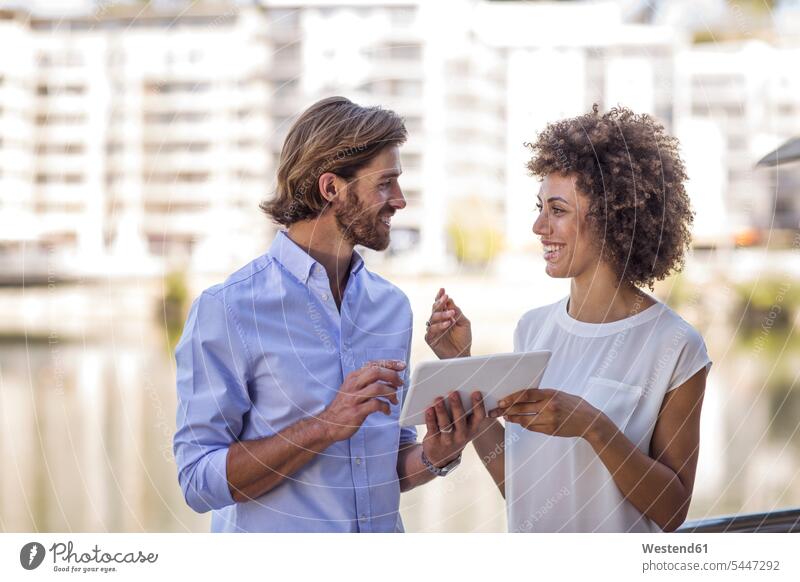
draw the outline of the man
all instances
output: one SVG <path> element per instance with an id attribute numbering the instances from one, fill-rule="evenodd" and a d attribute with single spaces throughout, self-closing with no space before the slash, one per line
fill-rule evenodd
<path id="1" fill-rule="evenodd" d="M 288 133 L 280 157 L 275 198 L 260 205 L 271 218 L 288 229 L 277 234 L 269 251 L 195 299 L 176 351 L 178 399 L 177 426 L 174 445 L 180 484 L 188 504 L 198 512 L 213 510 L 212 531 L 323 531 L 366 532 L 403 531 L 399 510 L 399 494 L 452 469 L 485 416 L 481 402 L 468 417 L 457 398 L 452 398 L 452 420 L 441 401 L 428 411 L 426 438 L 418 445 L 414 428 L 400 428 L 397 421 L 402 401 L 404 378 L 411 344 L 412 316 L 408 300 L 398 288 L 367 270 L 354 245 L 384 251 L 389 245 L 392 215 L 406 206 L 398 181 L 401 171 L 399 148 L 407 139 L 403 120 L 391 111 L 361 107 L 340 96 L 317 102 L 300 116 Z"/>

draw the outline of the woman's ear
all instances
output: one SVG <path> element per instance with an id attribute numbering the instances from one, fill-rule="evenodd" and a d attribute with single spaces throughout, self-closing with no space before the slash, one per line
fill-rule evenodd
<path id="1" fill-rule="evenodd" d="M 336 198 L 337 192 L 337 185 L 336 187 L 337 176 L 330 172 L 326 172 L 319 177 L 318 184 L 319 191 L 326 201 L 331 202 Z"/>

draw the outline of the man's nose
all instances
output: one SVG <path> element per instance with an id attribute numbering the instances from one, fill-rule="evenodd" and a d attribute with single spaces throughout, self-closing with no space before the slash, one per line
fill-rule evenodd
<path id="1" fill-rule="evenodd" d="M 390 198 L 388 202 L 394 209 L 399 210 L 403 209 L 407 206 L 406 200 L 399 185 L 397 185 L 393 190 Z"/>

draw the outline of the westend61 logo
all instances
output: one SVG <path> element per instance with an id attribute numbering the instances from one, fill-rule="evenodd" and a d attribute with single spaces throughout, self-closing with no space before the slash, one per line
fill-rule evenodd
<path id="1" fill-rule="evenodd" d="M 39 542 L 31 542 L 24 545 L 20 552 L 20 563 L 25 570 L 33 570 L 40 566 L 49 551 L 53 561 L 53 572 L 75 572 L 88 573 L 92 572 L 107 573 L 118 571 L 114 564 L 140 564 L 155 563 L 160 555 L 156 553 L 144 553 L 140 550 L 136 552 L 118 552 L 114 553 L 104 552 L 97 544 L 88 551 L 79 553 L 75 552 L 72 540 L 66 543 L 56 542 L 47 550 Z"/>

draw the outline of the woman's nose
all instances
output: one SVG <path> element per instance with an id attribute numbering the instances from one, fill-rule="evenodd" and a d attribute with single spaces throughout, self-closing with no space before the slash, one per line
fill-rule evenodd
<path id="1" fill-rule="evenodd" d="M 533 224 L 533 233 L 537 235 L 544 235 L 548 233 L 550 225 L 549 224 L 549 219 L 546 217 L 544 212 L 540 212 Z"/>

